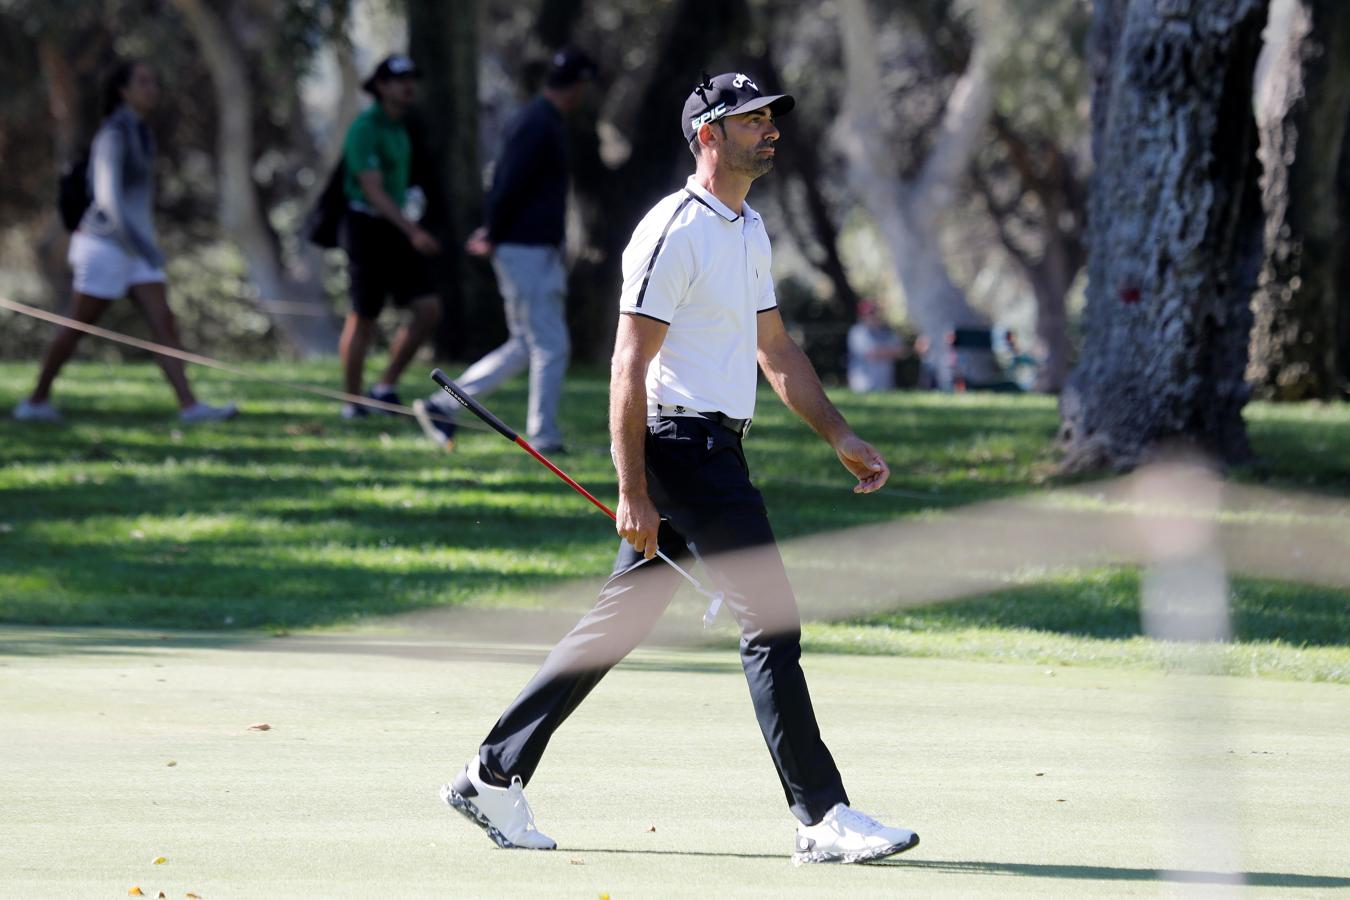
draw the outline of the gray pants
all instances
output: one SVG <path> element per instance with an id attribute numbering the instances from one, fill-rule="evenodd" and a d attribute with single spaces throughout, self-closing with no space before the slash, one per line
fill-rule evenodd
<path id="1" fill-rule="evenodd" d="M 563 379 L 571 353 L 565 315 L 566 275 L 560 248 L 542 245 L 502 244 L 494 248 L 493 265 L 503 299 L 509 340 L 473 364 L 457 381 L 467 394 L 474 397 L 488 395 L 502 383 L 529 368 L 529 393 L 526 435 L 533 445 L 553 448 L 563 443 L 558 418 Z"/>

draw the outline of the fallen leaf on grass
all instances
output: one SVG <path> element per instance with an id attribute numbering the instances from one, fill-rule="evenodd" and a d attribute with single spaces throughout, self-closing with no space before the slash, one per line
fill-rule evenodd
<path id="1" fill-rule="evenodd" d="M 651 825 L 646 830 L 647 833 L 655 833 L 656 831 L 656 827 L 655 825 Z"/>
<path id="2" fill-rule="evenodd" d="M 144 892 L 142 890 L 139 886 L 134 886 L 127 890 L 128 895 L 135 896 L 144 896 Z"/>
<path id="3" fill-rule="evenodd" d="M 167 858 L 162 856 L 156 857 L 153 861 L 153 865 L 161 865 L 167 862 Z"/>
<path id="4" fill-rule="evenodd" d="M 272 730 L 270 724 L 266 723 L 256 723 L 249 726 L 247 730 L 262 731 Z"/>
<path id="5" fill-rule="evenodd" d="M 160 891 L 157 896 L 158 900 L 167 900 L 167 896 L 164 891 Z"/>
<path id="6" fill-rule="evenodd" d="M 187 892 L 185 897 L 189 900 L 201 900 L 200 896 L 192 892 Z"/>
<path id="7" fill-rule="evenodd" d="M 173 767 L 177 766 L 177 762 L 175 760 L 171 760 L 166 763 L 167 768 L 168 767 Z"/>

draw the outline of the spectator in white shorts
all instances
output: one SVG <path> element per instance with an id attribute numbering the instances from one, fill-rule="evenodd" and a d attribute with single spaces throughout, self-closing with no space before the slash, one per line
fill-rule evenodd
<path id="1" fill-rule="evenodd" d="M 89 325 L 99 320 L 110 302 L 129 295 L 147 320 L 154 340 L 167 347 L 182 350 L 167 297 L 163 255 L 156 244 L 152 214 L 154 141 L 145 120 L 161 97 L 157 75 L 146 63 L 132 61 L 120 63 L 106 83 L 104 119 L 94 139 L 88 164 L 92 199 L 72 237 L 68 258 L 74 273 L 71 318 Z M 52 384 L 80 340 L 83 332 L 61 327 L 46 351 L 36 386 L 30 396 L 14 407 L 14 419 L 57 422 L 62 418 L 49 399 Z M 177 396 L 182 422 L 190 423 L 228 419 L 238 414 L 236 405 L 213 406 L 199 401 L 191 390 L 181 360 L 157 354 L 156 359 Z"/>

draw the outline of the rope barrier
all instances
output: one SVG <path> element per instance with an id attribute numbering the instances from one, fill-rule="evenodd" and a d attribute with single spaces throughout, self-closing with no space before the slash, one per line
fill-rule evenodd
<path id="1" fill-rule="evenodd" d="M 383 412 L 413 417 L 414 413 L 410 406 L 391 403 L 334 389 L 271 378 L 213 358 L 134 337 L 5 298 L 0 296 L 0 308 L 75 330 L 117 343 L 198 365 L 223 371 L 241 378 L 352 404 Z M 482 428 L 476 423 L 459 423 L 450 417 L 431 415 L 436 421 L 455 422 L 462 427 Z"/>

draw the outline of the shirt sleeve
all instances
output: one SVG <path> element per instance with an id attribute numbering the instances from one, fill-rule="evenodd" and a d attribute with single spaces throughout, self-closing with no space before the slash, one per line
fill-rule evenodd
<path id="1" fill-rule="evenodd" d="M 777 308 L 776 291 L 772 274 L 771 259 L 771 250 L 766 256 L 766 269 L 763 276 L 760 280 L 760 289 L 756 309 L 757 313 Z"/>
<path id="2" fill-rule="evenodd" d="M 116 127 L 101 128 L 96 136 L 90 158 L 90 178 L 93 195 L 93 202 L 110 226 L 110 237 L 117 242 L 128 252 L 142 258 L 155 268 L 164 266 L 164 256 L 155 243 L 152 224 L 142 216 L 129 213 L 123 179 L 123 171 L 127 149 L 125 132 Z"/>
<path id="3" fill-rule="evenodd" d="M 623 286 L 620 301 L 620 313 L 641 315 L 667 323 L 673 322 L 677 310 L 684 300 L 694 277 L 693 253 L 687 234 L 676 226 L 673 218 L 654 222 L 645 219 L 640 225 L 622 256 Z"/>
<path id="4" fill-rule="evenodd" d="M 354 122 L 348 131 L 344 144 L 344 159 L 347 169 L 355 174 L 373 170 L 380 170 L 380 159 L 376 147 L 375 132 L 364 117 Z"/>
<path id="5" fill-rule="evenodd" d="M 122 169 L 125 148 L 122 133 L 112 126 L 99 129 L 94 142 L 89 163 L 93 202 L 108 220 L 119 240 L 125 240 L 126 226 L 125 204 L 123 196 Z"/>

